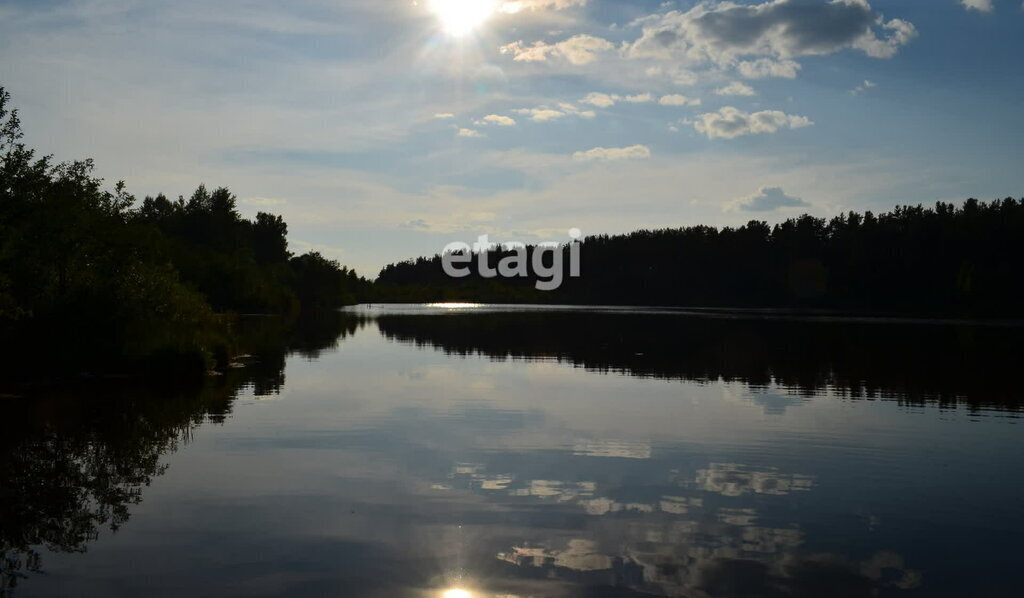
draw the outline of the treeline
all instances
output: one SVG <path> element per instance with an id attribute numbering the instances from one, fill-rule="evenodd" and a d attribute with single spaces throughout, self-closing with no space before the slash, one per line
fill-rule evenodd
<path id="1" fill-rule="evenodd" d="M 172 263 L 183 279 L 201 292 L 215 310 L 256 313 L 291 313 L 333 308 L 357 302 L 359 296 L 368 292 L 373 283 L 314 251 L 297 257 L 288 251 L 287 225 L 280 216 L 261 212 L 251 221 L 241 217 L 236 208 L 236 199 L 227 188 L 220 188 L 211 192 L 201 185 L 187 200 L 181 196 L 173 202 L 163 195 L 145 198 L 137 209 L 129 210 L 128 217 L 131 223 L 148 229 L 153 253 Z"/>
<path id="2" fill-rule="evenodd" d="M 660 230 L 642 230 L 627 235 L 587 237 L 581 248 L 581 277 L 568 278 L 566 248 L 561 255 L 566 274 L 562 286 L 554 292 L 535 291 L 536 275 L 515 279 L 483 278 L 475 266 L 470 276 L 455 280 L 444 273 L 440 255 L 386 266 L 378 276 L 378 300 L 459 300 L 583 304 L 741 307 L 820 308 L 892 313 L 969 315 L 981 317 L 1020 315 L 1024 306 L 1024 200 L 1007 199 L 988 202 L 969 199 L 961 205 L 939 202 L 932 208 L 906 205 L 881 214 L 848 212 L 828 220 L 805 215 L 772 226 L 760 220 L 738 227 L 695 226 Z M 484 255 L 491 268 L 511 253 L 503 248 Z"/>
<path id="3" fill-rule="evenodd" d="M 17 111 L 9 108 L 9 94 L 0 87 L 0 339 L 10 356 L 1 362 L 2 374 L 102 370 L 153 366 L 200 371 L 226 363 L 233 349 L 230 314 L 257 312 L 291 315 L 358 302 L 373 284 L 315 252 L 295 257 L 287 248 L 287 224 L 278 216 L 261 213 L 252 221 L 240 216 L 234 195 L 226 188 L 209 191 L 201 185 L 189 198 L 148 197 L 139 203 L 120 183 L 112 191 L 104 189 L 89 160 L 57 164 L 24 145 Z"/>

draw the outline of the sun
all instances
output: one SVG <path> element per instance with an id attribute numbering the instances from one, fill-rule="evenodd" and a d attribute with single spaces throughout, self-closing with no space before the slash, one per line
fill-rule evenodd
<path id="1" fill-rule="evenodd" d="M 429 6 L 440 21 L 443 28 L 449 35 L 460 37 L 469 33 L 479 26 L 497 10 L 497 0 L 429 0 Z"/>
<path id="2" fill-rule="evenodd" d="M 472 598 L 472 594 L 465 590 L 455 588 L 444 591 L 442 598 Z"/>

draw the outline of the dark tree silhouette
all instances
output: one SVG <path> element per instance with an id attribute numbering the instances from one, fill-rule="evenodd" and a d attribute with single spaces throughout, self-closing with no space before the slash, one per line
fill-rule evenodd
<path id="1" fill-rule="evenodd" d="M 10 107 L 10 95 L 0 87 L 0 343 L 21 348 L 13 359 L 0 362 L 0 378 L 72 371 L 159 367 L 198 372 L 226 364 L 232 349 L 231 318 L 220 315 L 226 312 L 294 314 L 356 302 L 370 290 L 370 283 L 349 270 L 316 254 L 296 258 L 288 251 L 287 226 L 281 217 L 260 212 L 252 222 L 238 214 L 235 197 L 226 187 L 210 191 L 202 185 L 188 198 L 148 197 L 138 203 L 120 182 L 109 192 L 93 174 L 92 160 L 55 164 L 50 156 L 39 157 L 23 144 L 18 112 Z"/>
<path id="2" fill-rule="evenodd" d="M 385 266 L 378 278 L 378 301 L 472 300 L 506 302 L 688 306 L 822 308 L 882 312 L 992 316 L 1019 315 L 1024 304 L 1024 201 L 1011 198 L 986 202 L 969 199 L 959 206 L 941 201 L 932 208 L 905 205 L 883 214 L 849 212 L 827 220 L 805 215 L 772 226 L 755 220 L 737 228 L 700 226 L 658 230 L 641 230 L 627 235 L 586 237 L 581 250 L 582 277 L 566 279 L 556 292 L 534 291 L 535 276 L 521 279 L 482 278 L 476 270 L 468 278 L 452 279 L 443 272 L 440 255 Z M 507 253 L 497 249 L 487 256 L 492 267 Z"/>

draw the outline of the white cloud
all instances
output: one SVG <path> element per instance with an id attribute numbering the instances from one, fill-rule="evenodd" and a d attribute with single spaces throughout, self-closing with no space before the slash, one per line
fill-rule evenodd
<path id="1" fill-rule="evenodd" d="M 607 94 L 598 92 L 593 92 L 588 94 L 585 98 L 581 99 L 580 102 L 599 107 L 612 107 L 620 98 L 620 96 Z"/>
<path id="2" fill-rule="evenodd" d="M 585 119 L 591 119 L 596 117 L 596 112 L 589 110 L 581 110 L 576 106 L 567 102 L 560 102 L 557 108 L 567 114 L 572 114 Z"/>
<path id="3" fill-rule="evenodd" d="M 565 41 L 556 43 L 557 53 L 561 55 L 574 65 L 579 65 L 586 64 L 594 60 L 598 52 L 606 52 L 614 49 L 614 44 L 604 39 L 584 34 L 572 37 Z"/>
<path id="4" fill-rule="evenodd" d="M 459 128 L 457 134 L 460 137 L 481 137 L 484 135 L 478 131 L 472 129 L 464 128 Z"/>
<path id="5" fill-rule="evenodd" d="M 626 102 L 633 103 L 643 103 L 652 102 L 654 98 L 650 93 L 641 93 L 643 94 L 629 95 L 623 98 Z"/>
<path id="6" fill-rule="evenodd" d="M 723 67 L 734 67 L 741 57 L 763 57 L 787 60 L 802 56 L 833 54 L 848 49 L 858 49 L 875 58 L 889 58 L 916 36 L 916 28 L 908 22 L 898 19 L 886 20 L 874 11 L 867 0 L 833 0 L 829 2 L 810 2 L 806 0 L 771 0 L 759 4 L 745 5 L 728 2 L 714 4 L 703 2 L 687 11 L 673 11 L 641 19 L 642 35 L 625 47 L 629 57 L 681 61 L 688 64 L 710 63 Z"/>
<path id="7" fill-rule="evenodd" d="M 433 118 L 438 119 L 451 119 L 455 117 L 456 116 L 452 113 L 437 113 L 433 115 Z"/>
<path id="8" fill-rule="evenodd" d="M 667 95 L 663 95 L 658 101 L 659 104 L 665 106 L 697 106 L 701 104 L 701 100 L 698 98 L 692 98 L 678 94 L 669 94 Z"/>
<path id="9" fill-rule="evenodd" d="M 754 96 L 758 93 L 750 86 L 738 81 L 734 81 L 725 86 L 717 89 L 716 88 L 715 93 L 722 96 Z"/>
<path id="10" fill-rule="evenodd" d="M 492 114 L 490 114 L 476 121 L 475 124 L 479 126 L 493 125 L 502 126 L 512 126 L 516 125 L 516 121 L 512 118 L 507 116 Z"/>
<path id="11" fill-rule="evenodd" d="M 795 78 L 801 68 L 800 64 L 791 60 L 776 60 L 768 58 L 760 58 L 752 61 L 740 61 L 737 65 L 737 70 L 742 76 L 752 79 L 761 79 L 771 77 L 791 79 Z"/>
<path id="12" fill-rule="evenodd" d="M 755 4 L 708 0 L 695 3 L 694 8 L 657 13 L 634 21 L 641 33 L 619 44 L 593 35 L 579 34 L 559 42 L 536 41 L 531 45 L 521 40 L 502 46 L 501 51 L 519 62 L 549 63 L 552 69 L 573 67 L 572 72 L 579 72 L 581 66 L 593 65 L 584 71 L 620 86 L 638 84 L 636 72 L 678 86 L 694 85 L 705 75 L 716 77 L 725 72 L 751 79 L 772 77 L 793 79 L 798 75 L 801 65 L 797 62 L 801 57 L 857 50 L 876 58 L 891 58 L 918 34 L 914 25 L 901 19 L 886 19 L 865 0 L 753 0 Z M 637 61 L 647 64 L 630 68 Z"/>
<path id="13" fill-rule="evenodd" d="M 869 80 L 865 80 L 849 92 L 854 95 L 859 95 L 870 89 L 877 87 L 877 84 Z"/>
<path id="14" fill-rule="evenodd" d="M 474 77 L 491 59 L 466 45 L 465 65 L 453 60 L 452 44 L 410 46 L 420 30 L 394 29 L 424 22 L 398 17 L 386 2 L 313 2 L 320 8 L 294 24 L 295 3 L 247 2 L 260 9 L 258 18 L 207 0 L 143 4 L 144 0 L 89 0 L 51 11 L 15 1 L 0 20 L 0 37 L 9 42 L 3 81 L 15 94 L 34 145 L 63 159 L 92 155 L 106 179 L 128 178 L 129 188 L 138 194 L 187 193 L 201 180 L 228 185 L 241 197 L 290 198 L 281 208 L 293 238 L 348 248 L 347 263 L 373 274 L 384 263 L 435 250 L 435 242 L 396 227 L 422 219 L 435 231 L 477 226 L 479 211 L 499 214 L 502 228 L 536 230 L 567 219 L 586 230 L 623 232 L 665 221 L 740 224 L 748 212 L 723 213 L 721 201 L 747 195 L 766 182 L 800 192 L 822 212 L 870 207 L 896 195 L 922 201 L 967 192 L 999 197 L 1001 181 L 989 181 L 970 156 L 988 156 L 963 144 L 964 161 L 918 164 L 919 151 L 884 154 L 854 148 L 833 162 L 812 144 L 790 154 L 781 151 L 683 154 L 656 152 L 649 159 L 573 164 L 572 146 L 536 159 L 552 163 L 523 170 L 531 184 L 483 190 L 447 187 L 455 163 L 460 173 L 494 172 L 484 161 L 487 138 L 452 140 L 455 124 L 491 134 L 471 121 L 494 111 L 516 117 L 519 127 L 543 128 L 497 103 L 513 100 L 512 108 L 555 102 L 528 98 L 542 92 L 577 99 L 589 90 L 625 94 L 630 90 L 699 95 L 678 85 L 694 83 L 704 67 L 681 62 L 639 62 L 621 59 L 614 48 L 581 70 L 559 55 L 550 55 L 549 66 L 582 71 L 588 79 L 526 81 L 519 76 L 547 63 L 514 62 L 508 54 L 485 88 L 456 77 Z M 323 60 L 279 52 L 274 30 L 350 39 L 382 32 L 400 33 L 406 44 L 353 44 L 340 54 L 324 48 Z M 535 31 L 563 28 L 570 32 L 542 38 L 551 43 L 582 31 L 614 39 L 595 30 L 570 28 L 566 15 L 523 14 Z M 741 58 L 761 77 L 800 69 L 794 60 L 752 56 Z M 144 5 L 146 9 L 94 19 L 67 15 L 83 5 Z M 433 139 L 410 159 L 403 158 L 423 121 L 446 129 L 447 140 Z M 576 145 L 579 149 L 640 143 L 655 147 L 646 137 L 620 137 Z M 415 81 L 424 93 L 394 94 L 395 81 Z M 643 188 L 644 202 L 622 211 L 622 197 Z M 211 11 L 219 14 L 212 23 L 232 23 L 217 35 L 192 35 L 210 27 Z M 362 156 L 399 166 L 386 171 L 364 166 Z M 679 109 L 675 117 L 718 109 L 718 104 L 706 109 Z M 537 139 L 545 149 L 557 147 L 550 136 Z M 501 43 L 530 35 L 525 27 Z M 450 120 L 428 120 L 456 109 Z M 65 102 L 68 90 L 85 102 Z M 785 111 L 815 116 L 815 112 L 784 107 Z M 712 80 L 711 89 L 730 81 L 731 77 Z M 497 18 L 492 24 L 501 28 L 513 19 Z M 615 31 L 617 40 L 640 30 Z M 274 60 L 252 61 L 245 56 L 272 56 Z M 165 143 L 177 135 L 189 143 Z M 8 20 L 11 10 L 28 16 Z M 559 122 L 548 133 L 565 133 Z M 504 75 L 513 85 L 499 87 Z M 314 158 L 298 162 L 296 154 Z"/>
<path id="15" fill-rule="evenodd" d="M 737 210 L 741 211 L 764 212 L 771 211 L 782 208 L 797 207 L 810 207 L 809 203 L 799 198 L 786 194 L 781 187 L 761 187 L 758 192 L 752 195 L 738 199 L 725 205 L 724 210 L 729 211 Z"/>
<path id="16" fill-rule="evenodd" d="M 777 110 L 748 113 L 727 105 L 716 112 L 700 114 L 693 125 L 696 130 L 711 139 L 730 139 L 751 134 L 774 133 L 783 128 L 801 128 L 815 124 L 811 120 L 803 116 L 789 115 Z"/>
<path id="17" fill-rule="evenodd" d="M 864 35 L 854 43 L 853 47 L 862 50 L 869 56 L 874 58 L 889 59 L 896 55 L 901 47 L 907 44 L 919 34 L 914 25 L 901 19 L 894 19 L 882 24 L 883 29 L 889 33 L 888 37 L 880 38 L 873 35 Z"/>
<path id="18" fill-rule="evenodd" d="M 615 148 L 596 147 L 589 150 L 574 152 L 573 159 L 580 162 L 597 161 L 612 161 L 650 158 L 651 154 L 649 147 L 642 145 L 627 146 L 629 147 Z"/>
<path id="19" fill-rule="evenodd" d="M 565 112 L 543 107 L 538 108 L 531 108 L 515 109 L 514 112 L 525 115 L 531 120 L 538 122 L 545 122 L 561 118 L 565 116 Z"/>
<path id="20" fill-rule="evenodd" d="M 536 62 L 547 61 L 551 55 L 563 58 L 573 65 L 584 65 L 594 61 L 598 53 L 611 51 L 616 46 L 607 40 L 586 34 L 580 34 L 563 41 L 552 44 L 537 42 L 531 46 L 527 46 L 521 41 L 512 42 L 500 48 L 501 54 L 512 54 L 514 61 Z"/>
<path id="21" fill-rule="evenodd" d="M 691 70 L 677 65 L 655 65 L 648 67 L 645 71 L 645 75 L 649 77 L 667 80 L 674 85 L 681 86 L 695 85 L 699 78 L 697 74 Z"/>
<path id="22" fill-rule="evenodd" d="M 974 10 L 986 13 L 992 12 L 994 8 L 993 0 L 958 0 L 967 10 Z"/>
<path id="23" fill-rule="evenodd" d="M 548 58 L 548 54 L 555 52 L 555 46 L 547 44 L 543 42 L 536 42 L 531 46 L 526 46 L 522 40 L 518 40 L 499 47 L 500 54 L 511 54 L 514 61 L 533 62 L 546 61 Z"/>
<path id="24" fill-rule="evenodd" d="M 559 119 L 569 115 L 574 115 L 586 119 L 591 119 L 596 117 L 596 112 L 589 110 L 581 110 L 576 106 L 567 102 L 562 102 L 557 105 L 557 109 L 549 106 L 542 106 L 534 108 L 524 108 L 514 109 L 513 112 L 527 116 L 531 120 L 538 122 L 544 122 Z"/>
<path id="25" fill-rule="evenodd" d="M 629 103 L 646 103 L 654 100 L 653 96 L 649 93 L 622 96 L 615 94 L 609 94 L 598 92 L 592 92 L 585 97 L 578 101 L 582 103 L 604 108 L 610 107 L 621 101 Z"/>

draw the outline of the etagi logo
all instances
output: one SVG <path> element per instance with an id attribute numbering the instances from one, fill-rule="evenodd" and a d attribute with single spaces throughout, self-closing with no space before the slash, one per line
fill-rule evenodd
<path id="1" fill-rule="evenodd" d="M 521 242 L 490 243 L 488 235 L 481 235 L 472 246 L 462 242 L 448 243 L 441 255 L 442 267 L 446 275 L 455 278 L 463 278 L 472 275 L 471 263 L 476 255 L 478 275 L 483 278 L 525 278 L 534 275 L 537 279 L 535 288 L 546 292 L 560 288 L 564 278 L 564 257 L 567 249 L 569 260 L 569 277 L 577 279 L 580 275 L 580 240 L 582 233 L 577 227 L 567 231 L 571 240 L 565 244 L 557 242 L 542 242 L 530 247 Z M 490 265 L 490 254 L 495 251 L 504 255 L 495 268 Z"/>

